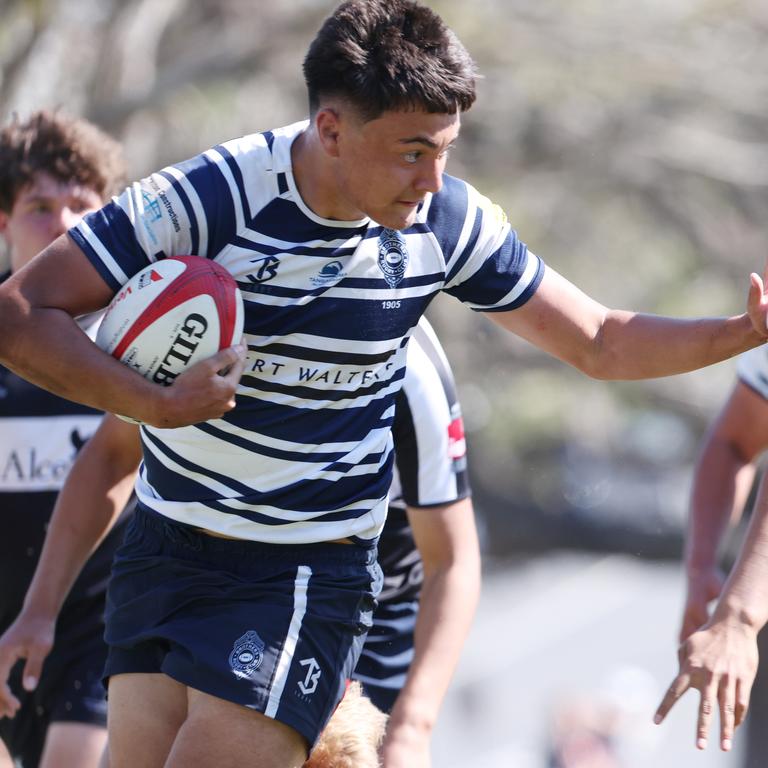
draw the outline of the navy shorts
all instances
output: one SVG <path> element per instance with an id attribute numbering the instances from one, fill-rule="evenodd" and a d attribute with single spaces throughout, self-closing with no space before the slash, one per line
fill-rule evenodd
<path id="1" fill-rule="evenodd" d="M 76 622 L 70 627 L 58 625 L 54 648 L 45 661 L 39 684 L 33 692 L 23 690 L 21 683 L 24 661 L 19 661 L 12 670 L 9 680 L 10 687 L 21 703 L 21 708 L 12 719 L 0 718 L 0 735 L 9 752 L 25 768 L 36 768 L 41 758 L 49 726 L 54 722 L 68 722 L 106 727 L 107 706 L 102 678 L 107 649 L 103 641 L 103 592 L 92 599 L 79 601 L 74 610 Z"/>
<path id="2" fill-rule="evenodd" d="M 105 678 L 126 672 L 163 673 L 189 687 L 251 708 L 297 729 L 311 748 L 342 696 L 370 625 L 382 579 L 375 548 L 349 544 L 275 545 L 213 537 L 140 506 L 129 525 L 124 544 L 116 553 L 107 599 L 105 638 L 109 647 Z"/>

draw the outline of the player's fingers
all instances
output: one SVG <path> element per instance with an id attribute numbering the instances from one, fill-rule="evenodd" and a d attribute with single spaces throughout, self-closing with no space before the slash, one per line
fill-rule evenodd
<path id="1" fill-rule="evenodd" d="M 4 644 L 0 646 L 0 682 L 6 682 L 12 668 L 18 659 L 22 658 L 22 653 L 16 644 Z"/>
<path id="2" fill-rule="evenodd" d="M 239 366 L 241 371 L 244 364 L 246 349 L 244 345 L 240 344 L 220 350 L 216 355 L 208 359 L 208 363 L 213 370 L 225 375 L 231 370 Z"/>
<path id="3" fill-rule="evenodd" d="M 699 706 L 697 722 L 697 734 L 696 745 L 698 749 L 703 750 L 707 746 L 709 730 L 713 712 L 715 708 L 717 700 L 717 689 L 710 684 L 701 690 L 701 696 Z"/>
<path id="4" fill-rule="evenodd" d="M 229 349 L 238 349 L 243 351 L 239 352 L 235 360 L 222 368 L 218 369 L 221 376 L 232 382 L 233 387 L 237 385 L 244 370 L 246 364 L 245 349 L 241 344 L 237 346 Z"/>
<path id="5" fill-rule="evenodd" d="M 20 706 L 20 702 L 13 694 L 9 686 L 4 682 L 0 687 L 0 718 L 7 717 L 14 717 Z"/>
<path id="6" fill-rule="evenodd" d="M 690 676 L 686 673 L 681 672 L 673 681 L 664 696 L 654 716 L 654 722 L 657 724 L 661 723 L 677 700 L 687 691 L 690 686 Z"/>
<path id="7" fill-rule="evenodd" d="M 20 705 L 19 701 L 13 694 L 7 682 L 11 669 L 20 656 L 14 647 L 3 646 L 0 650 L 0 717 L 12 717 L 18 709 Z"/>
<path id="8" fill-rule="evenodd" d="M 41 646 L 35 646 L 29 648 L 23 674 L 22 681 L 23 686 L 26 691 L 33 691 L 37 686 L 42 670 L 43 663 L 48 653 L 48 648 Z"/>
<path id="9" fill-rule="evenodd" d="M 720 712 L 720 738 L 721 748 L 725 751 L 730 751 L 732 744 L 735 725 L 735 715 L 736 685 L 731 677 L 724 676 L 721 680 L 718 691 L 718 700 Z"/>
<path id="10" fill-rule="evenodd" d="M 745 719 L 749 706 L 751 686 L 746 685 L 740 680 L 736 683 L 734 717 L 734 726 L 738 727 Z"/>

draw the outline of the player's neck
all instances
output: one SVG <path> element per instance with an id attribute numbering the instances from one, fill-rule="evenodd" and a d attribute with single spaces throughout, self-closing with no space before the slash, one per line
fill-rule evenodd
<path id="1" fill-rule="evenodd" d="M 316 215 L 322 218 L 341 221 L 354 221 L 365 218 L 365 214 L 351 206 L 343 195 L 339 184 L 332 159 L 326 155 L 311 126 L 294 139 L 291 149 L 291 158 L 294 180 L 303 201 Z"/>

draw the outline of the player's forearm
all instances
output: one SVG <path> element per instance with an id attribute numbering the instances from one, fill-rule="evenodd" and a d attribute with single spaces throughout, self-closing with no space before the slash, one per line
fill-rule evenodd
<path id="1" fill-rule="evenodd" d="M 611 310 L 606 315 L 596 338 L 594 358 L 588 363 L 586 372 L 598 379 L 631 380 L 666 376 L 687 372 L 725 360 L 765 342 L 765 338 L 756 332 L 747 314 L 729 318 L 677 319 L 615 310 Z"/>
<path id="2" fill-rule="evenodd" d="M 73 467 L 59 496 L 49 525 L 40 559 L 25 599 L 24 608 L 25 612 L 48 616 L 57 615 L 73 584 L 89 557 L 112 528 L 130 497 L 135 479 L 135 470 L 121 471 L 118 463 L 116 472 L 111 470 L 116 464 L 95 455 L 97 447 L 87 443 Z"/>
<path id="3" fill-rule="evenodd" d="M 150 422 L 157 408 L 155 403 L 164 389 L 146 380 L 128 367 L 101 351 L 63 310 L 27 307 L 24 315 L 13 322 L 11 312 L 3 312 L 5 342 L 0 342 L 0 358 L 3 364 L 24 378 L 67 399 L 82 403 L 104 411 L 129 415 Z M 27 353 L 32 349 L 37 351 L 33 356 Z"/>
<path id="4" fill-rule="evenodd" d="M 754 465 L 739 453 L 730 443 L 715 436 L 707 441 L 695 471 L 686 539 L 685 562 L 689 574 L 708 570 L 717 566 L 718 548 L 731 522 L 738 520 L 742 511 L 755 474 Z"/>
<path id="5" fill-rule="evenodd" d="M 712 621 L 734 622 L 751 628 L 757 631 L 768 622 L 768 485 L 764 477 L 762 481 L 748 530 L 737 560 L 727 581 L 722 595 L 715 610 Z"/>
<path id="6" fill-rule="evenodd" d="M 0 362 L 26 379 L 67 399 L 83 403 L 104 411 L 123 413 L 146 421 L 162 390 L 103 352 L 80 330 L 73 318 L 107 306 L 112 297 L 112 291 L 68 236 L 62 235 L 32 261 L 9 278 L 0 287 Z"/>
<path id="7" fill-rule="evenodd" d="M 407 681 L 393 708 L 390 719 L 390 729 L 403 726 L 429 732 L 433 727 L 471 625 L 477 604 L 480 586 L 480 569 L 479 560 L 467 563 L 458 563 L 425 575 L 415 633 L 414 658 L 409 670 Z"/>

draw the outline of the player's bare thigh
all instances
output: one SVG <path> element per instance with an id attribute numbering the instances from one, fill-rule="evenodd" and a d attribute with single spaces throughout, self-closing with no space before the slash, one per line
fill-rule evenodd
<path id="1" fill-rule="evenodd" d="M 246 765 L 262 768 L 301 768 L 307 756 L 307 744 L 303 737 L 293 728 L 240 705 L 189 689 L 187 719 L 178 734 L 165 768 L 207 768 L 214 765 L 218 768 L 242 768 Z"/>
<path id="2" fill-rule="evenodd" d="M 68 768 L 73 765 L 82 768 L 98 768 L 107 742 L 107 729 L 103 726 L 84 723 L 70 722 L 52 722 L 47 731 L 44 749 L 39 768 Z"/>
<path id="3" fill-rule="evenodd" d="M 163 768 L 177 734 L 187 715 L 187 688 L 166 675 L 155 673 L 132 673 L 116 675 L 110 678 L 108 700 L 109 768 Z"/>
<path id="4" fill-rule="evenodd" d="M 3 742 L 0 740 L 0 768 L 14 768 L 14 763 Z"/>
<path id="5" fill-rule="evenodd" d="M 109 689 L 109 768 L 207 768 L 212 765 L 223 768 L 257 765 L 261 768 L 300 768 L 306 758 L 307 749 L 305 740 L 292 728 L 243 707 L 191 689 L 162 674 L 124 674 L 111 677 Z"/>

